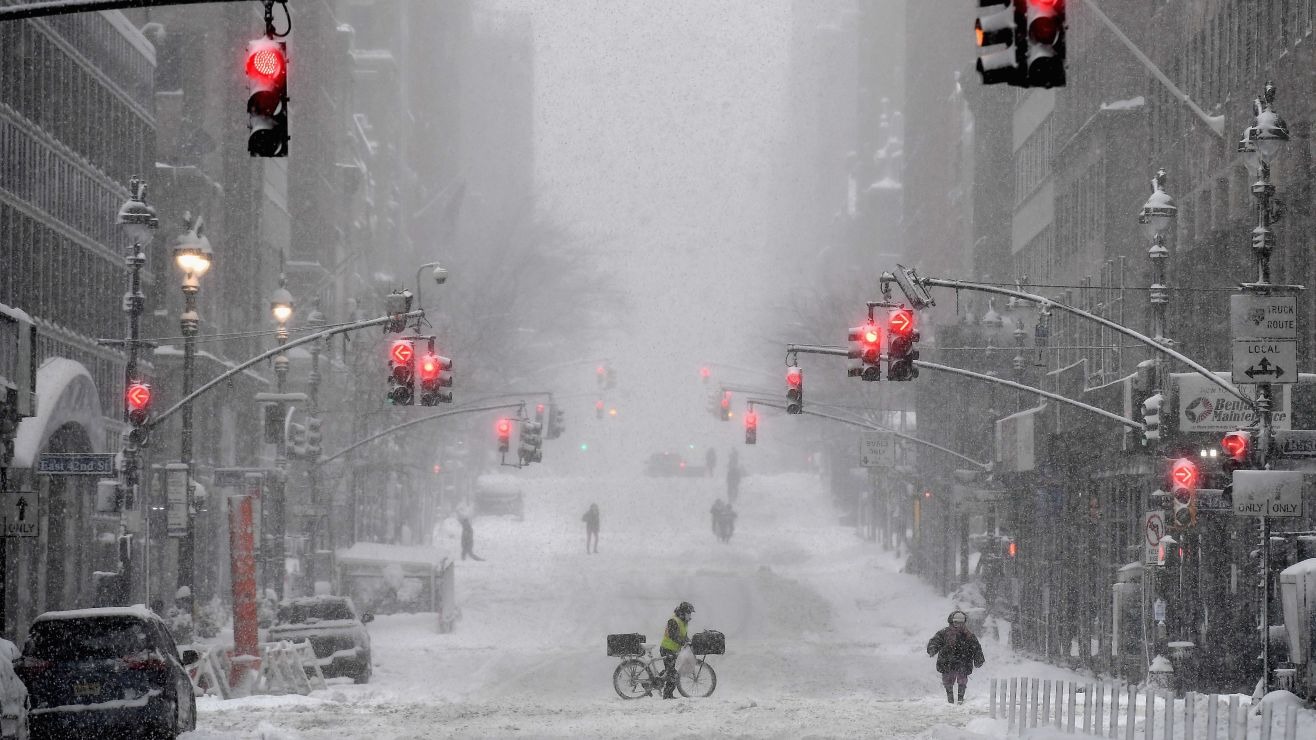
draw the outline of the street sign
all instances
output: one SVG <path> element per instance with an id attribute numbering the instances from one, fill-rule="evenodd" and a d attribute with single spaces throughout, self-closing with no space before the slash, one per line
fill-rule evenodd
<path id="1" fill-rule="evenodd" d="M 867 432 L 861 432 L 860 447 L 860 465 L 866 467 L 878 467 L 889 468 L 895 466 L 895 436 L 890 432 Z"/>
<path id="2" fill-rule="evenodd" d="M 1143 522 L 1143 530 L 1145 550 L 1144 555 L 1144 563 L 1150 565 L 1156 565 L 1159 557 L 1158 548 L 1161 539 L 1167 532 L 1164 519 L 1164 512 L 1160 510 L 1146 512 Z"/>
<path id="3" fill-rule="evenodd" d="M 1298 379 L 1296 356 L 1296 341 L 1290 340 L 1264 339 L 1260 340 L 1234 341 L 1233 348 L 1232 380 L 1236 383 L 1296 383 Z"/>
<path id="4" fill-rule="evenodd" d="M 1191 373 L 1174 373 L 1173 377 L 1178 386 L 1178 399 L 1179 431 L 1184 432 L 1226 432 L 1257 426 L 1256 412 L 1250 405 L 1227 393 L 1205 378 Z M 1290 386 L 1282 385 L 1274 390 L 1274 410 L 1272 416 L 1273 429 L 1289 429 L 1292 423 Z M 1256 384 L 1238 384 L 1238 389 L 1246 396 L 1254 399 L 1256 395 Z"/>
<path id="5" fill-rule="evenodd" d="M 1291 430 L 1289 431 L 1276 431 L 1275 436 L 1275 446 L 1280 456 L 1284 458 L 1307 458 L 1316 457 L 1316 430 Z"/>
<path id="6" fill-rule="evenodd" d="M 182 537 L 187 535 L 187 492 L 189 473 L 188 466 L 183 463 L 170 463 L 166 465 L 164 475 L 167 505 L 167 537 Z"/>
<path id="7" fill-rule="evenodd" d="M 38 533 L 39 507 L 38 494 L 34 491 L 1 492 L 4 502 L 4 536 L 9 537 L 36 537 Z"/>
<path id="8" fill-rule="evenodd" d="M 1303 472 L 1298 471 L 1238 470 L 1233 473 L 1233 499 L 1234 513 L 1238 515 L 1272 517 L 1302 517 Z"/>
<path id="9" fill-rule="evenodd" d="M 235 488 L 244 486 L 244 477 L 249 474 L 257 474 L 263 476 L 265 470 L 261 468 L 238 468 L 220 468 L 214 469 L 212 475 L 213 485 L 217 487 L 228 487 Z"/>
<path id="10" fill-rule="evenodd" d="M 1236 294 L 1231 296 L 1230 308 L 1231 332 L 1233 340 L 1277 339 L 1296 340 L 1297 332 L 1296 298 L 1246 294 Z"/>
<path id="11" fill-rule="evenodd" d="M 1197 494 L 1197 509 L 1198 513 L 1209 512 L 1232 512 L 1233 508 L 1231 503 L 1225 499 L 1223 489 L 1198 489 Z"/>
<path id="12" fill-rule="evenodd" d="M 43 453 L 39 455 L 37 473 L 57 475 L 88 475 L 111 476 L 116 473 L 115 461 L 116 453 Z"/>

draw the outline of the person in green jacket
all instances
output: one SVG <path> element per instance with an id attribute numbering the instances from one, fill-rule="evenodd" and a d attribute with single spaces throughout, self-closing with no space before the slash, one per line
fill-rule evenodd
<path id="1" fill-rule="evenodd" d="M 673 615 L 667 622 L 660 645 L 660 651 L 664 664 L 664 681 L 663 698 L 668 699 L 673 698 L 673 693 L 677 686 L 676 657 L 681 648 L 689 643 L 688 632 L 688 624 L 694 611 L 693 606 L 688 602 L 683 601 L 674 611 Z"/>

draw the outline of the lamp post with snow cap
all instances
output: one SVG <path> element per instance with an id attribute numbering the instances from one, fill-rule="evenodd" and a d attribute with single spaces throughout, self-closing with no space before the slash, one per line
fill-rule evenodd
<path id="1" fill-rule="evenodd" d="M 206 273 L 213 263 L 213 251 L 209 242 L 202 232 L 203 226 L 201 219 L 193 220 L 190 214 L 184 214 L 186 229 L 173 240 L 172 250 L 175 262 L 183 274 L 182 288 L 185 304 L 180 317 L 180 327 L 184 340 L 183 377 L 183 397 L 189 396 L 193 389 L 195 354 L 195 342 L 200 322 L 196 300 L 199 289 L 199 278 Z M 186 587 L 192 606 L 192 616 L 195 621 L 195 553 L 196 535 L 194 505 L 195 484 L 192 468 L 193 444 L 193 428 L 192 407 L 189 403 L 182 411 L 180 449 L 180 462 L 187 466 L 185 499 L 186 533 L 179 543 L 177 584 L 179 591 Z"/>
<path id="2" fill-rule="evenodd" d="M 1246 294 L 1261 296 L 1284 295 L 1297 290 L 1297 286 L 1274 285 L 1271 281 L 1270 258 L 1275 242 L 1270 226 L 1280 218 L 1281 210 L 1273 198 L 1275 189 L 1270 180 L 1270 167 L 1290 138 L 1287 123 L 1272 109 L 1277 88 L 1268 81 L 1261 96 L 1254 101 L 1254 123 L 1244 131 L 1238 146 L 1249 168 L 1258 178 L 1251 188 L 1256 204 L 1257 224 L 1252 233 L 1251 246 L 1257 261 L 1257 278 L 1255 283 L 1244 283 L 1241 290 Z M 1262 588 L 1260 609 L 1263 668 L 1262 685 L 1263 694 L 1269 692 L 1271 684 L 1271 659 L 1268 635 L 1270 623 L 1269 608 L 1271 593 L 1271 577 L 1269 565 L 1270 543 L 1269 517 L 1261 518 L 1261 546 Z M 1271 443 L 1273 435 L 1273 388 L 1270 382 L 1259 382 L 1256 386 L 1256 405 L 1259 424 L 1257 451 L 1259 468 L 1270 468 Z"/>
<path id="3" fill-rule="evenodd" d="M 284 556 L 286 475 L 288 464 L 286 435 L 281 432 L 276 436 L 276 449 L 274 483 L 268 509 L 263 512 L 263 535 L 266 589 L 272 589 L 280 599 L 283 594 L 283 574 L 286 568 Z M 276 333 L 277 344 L 282 347 L 287 344 L 289 337 L 287 323 L 293 314 L 293 299 L 286 287 L 286 275 L 280 274 L 279 287 L 272 293 L 270 306 L 272 315 L 278 325 Z M 281 351 L 273 360 L 276 377 L 276 394 L 285 394 L 289 362 L 287 354 Z M 278 419 L 283 420 L 286 414 L 283 401 L 277 401 Z"/>
<path id="4" fill-rule="evenodd" d="M 144 309 L 144 297 L 141 291 L 141 271 L 146 261 L 144 249 L 150 242 L 159 223 L 155 210 L 145 203 L 146 181 L 134 175 L 129 184 L 130 195 L 117 212 L 116 222 L 129 242 L 125 262 L 128 272 L 128 292 L 123 296 L 122 309 L 128 318 L 128 336 L 123 342 L 127 355 L 125 370 L 125 389 L 145 386 L 138 365 L 139 349 L 147 343 L 140 339 L 140 319 Z M 120 523 L 119 554 L 119 586 L 116 600 L 121 604 L 132 603 L 133 583 L 132 537 L 128 525 L 128 503 L 139 507 L 140 454 L 147 441 L 140 425 L 136 425 L 125 437 L 122 449 L 121 492 L 119 499 Z M 148 405 L 143 417 L 149 413 L 149 389 L 140 395 Z M 125 405 L 131 404 L 125 393 Z M 131 416 L 125 406 L 125 416 Z"/>
<path id="5" fill-rule="evenodd" d="M 1169 253 L 1165 244 L 1167 232 L 1177 215 L 1177 205 L 1164 189 L 1168 176 L 1164 169 L 1159 169 L 1151 183 L 1153 192 L 1140 210 L 1137 220 L 1141 226 L 1144 234 L 1152 242 L 1148 252 L 1152 267 L 1152 282 L 1149 293 L 1149 301 L 1151 305 L 1152 339 L 1163 346 L 1171 347 L 1175 343 L 1165 335 L 1167 330 L 1167 310 L 1169 297 L 1165 268 Z M 1163 359 L 1158 355 L 1152 358 L 1149 408 L 1155 409 L 1159 415 L 1163 406 L 1165 383 Z M 1154 451 L 1160 449 L 1164 441 L 1157 430 L 1145 438 L 1153 445 Z M 1162 423 L 1158 417 L 1156 427 L 1161 429 Z"/>

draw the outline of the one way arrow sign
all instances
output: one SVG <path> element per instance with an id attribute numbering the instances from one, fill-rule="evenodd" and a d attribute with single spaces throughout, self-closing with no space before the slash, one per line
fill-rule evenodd
<path id="1" fill-rule="evenodd" d="M 1296 341 L 1280 339 L 1261 339 L 1259 340 L 1236 340 L 1233 344 L 1232 380 L 1236 383 L 1297 383 Z"/>
<path id="2" fill-rule="evenodd" d="M 37 495 L 34 491 L 22 491 L 20 492 L 4 492 L 0 494 L 4 502 L 4 533 L 6 537 L 36 537 L 38 532 Z"/>

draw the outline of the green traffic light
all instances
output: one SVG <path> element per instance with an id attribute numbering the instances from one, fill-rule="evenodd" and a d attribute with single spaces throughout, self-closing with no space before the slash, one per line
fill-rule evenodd
<path id="1" fill-rule="evenodd" d="M 587 451 L 588 447 L 587 443 L 582 442 L 580 446 L 581 451 Z"/>

